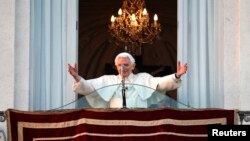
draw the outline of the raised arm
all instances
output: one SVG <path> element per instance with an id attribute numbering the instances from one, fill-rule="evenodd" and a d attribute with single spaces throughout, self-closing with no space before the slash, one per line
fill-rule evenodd
<path id="1" fill-rule="evenodd" d="M 180 77 L 184 74 L 186 73 L 188 68 L 187 63 L 186 63 L 182 65 L 179 60 L 177 63 L 177 72 L 175 74 L 164 76 L 160 78 L 157 78 L 158 84 L 156 89 L 159 91 L 166 91 L 173 90 L 177 88 L 181 85 L 181 81 Z"/>

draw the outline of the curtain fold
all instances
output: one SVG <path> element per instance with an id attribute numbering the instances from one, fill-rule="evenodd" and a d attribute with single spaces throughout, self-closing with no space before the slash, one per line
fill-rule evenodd
<path id="1" fill-rule="evenodd" d="M 178 3 L 178 58 L 183 63 L 187 62 L 189 67 L 187 75 L 183 76 L 183 86 L 178 89 L 178 100 L 192 107 L 198 108 L 215 107 L 222 108 L 224 99 L 223 98 L 223 88 L 221 87 L 223 83 L 222 79 L 223 75 L 219 75 L 224 71 L 221 70 L 222 58 L 224 57 L 219 55 L 221 51 L 216 41 L 218 34 L 216 30 L 218 21 L 217 18 L 216 7 L 219 4 L 213 0 L 179 0 Z"/>
<path id="2" fill-rule="evenodd" d="M 72 79 L 67 73 L 67 63 L 75 63 L 77 60 L 77 32 L 76 28 L 77 14 L 77 0 L 31 0 L 31 28 L 30 57 L 31 55 L 30 62 L 31 66 L 30 71 L 30 102 L 29 104 L 30 110 L 46 110 L 56 108 L 61 106 L 74 100 L 76 95 L 73 92 L 71 86 Z"/>

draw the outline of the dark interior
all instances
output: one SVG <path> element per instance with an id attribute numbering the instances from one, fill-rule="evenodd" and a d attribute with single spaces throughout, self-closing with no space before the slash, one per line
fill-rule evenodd
<path id="1" fill-rule="evenodd" d="M 87 79 L 95 78 L 100 76 L 104 74 L 117 74 L 114 65 L 114 59 L 117 54 L 124 51 L 124 47 L 116 46 L 108 30 L 108 26 L 110 23 L 110 19 L 111 15 L 117 15 L 117 11 L 122 5 L 122 0 L 79 0 L 79 49 L 78 60 L 79 74 Z M 157 13 L 162 30 L 159 36 L 153 44 L 143 44 L 141 50 L 141 55 L 135 56 L 136 62 L 136 70 L 140 72 L 147 72 L 155 76 L 161 76 L 169 74 L 176 72 L 177 52 L 177 0 L 145 0 L 147 10 L 150 15 L 150 18 L 153 18 L 153 14 Z M 172 97 L 176 97 L 176 90 L 172 92 L 168 92 Z"/>

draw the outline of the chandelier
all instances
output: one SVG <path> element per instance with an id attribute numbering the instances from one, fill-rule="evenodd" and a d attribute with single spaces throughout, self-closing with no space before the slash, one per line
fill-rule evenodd
<path id="1" fill-rule="evenodd" d="M 148 13 L 146 9 L 145 1 L 143 0 L 123 0 L 123 2 L 122 6 L 118 11 L 118 15 L 116 18 L 113 14 L 111 17 L 111 23 L 109 26 L 109 31 L 111 34 L 111 36 L 115 38 L 116 44 L 124 47 L 126 51 L 137 55 L 141 53 L 141 48 L 142 44 L 147 43 L 153 43 L 153 41 L 157 35 L 158 35 L 161 30 L 161 26 L 158 22 L 158 17 L 156 13 L 154 16 L 154 20 L 150 22 L 149 14 Z"/>

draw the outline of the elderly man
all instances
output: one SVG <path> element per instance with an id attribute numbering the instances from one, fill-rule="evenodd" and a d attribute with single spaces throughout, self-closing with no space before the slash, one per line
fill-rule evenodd
<path id="1" fill-rule="evenodd" d="M 129 108 L 146 108 L 148 105 L 147 101 L 153 94 L 148 88 L 159 91 L 164 92 L 176 89 L 181 85 L 181 81 L 180 77 L 187 72 L 187 64 L 181 65 L 180 61 L 177 64 L 177 72 L 173 74 L 161 77 L 154 77 L 147 73 L 142 73 L 134 74 L 133 71 L 135 68 L 135 60 L 131 54 L 124 52 L 117 55 L 114 61 L 116 67 L 119 74 L 117 75 L 104 75 L 98 78 L 86 80 L 80 76 L 78 74 L 77 68 L 72 66 L 68 63 L 68 72 L 72 75 L 74 79 L 73 88 L 75 92 L 81 94 L 86 95 L 86 97 L 91 106 L 95 107 L 99 107 L 118 108 L 122 108 L 123 99 L 122 92 L 123 88 L 121 84 L 124 79 L 123 84 L 127 84 L 126 91 L 126 106 Z M 103 89 L 98 92 L 94 93 L 97 89 Z M 130 86 L 129 84 L 134 84 Z"/>

